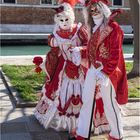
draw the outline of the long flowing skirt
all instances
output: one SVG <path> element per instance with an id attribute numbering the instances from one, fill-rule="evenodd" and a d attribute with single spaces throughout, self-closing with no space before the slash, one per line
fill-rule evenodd
<path id="1" fill-rule="evenodd" d="M 80 109 L 82 105 L 82 96 L 84 80 L 84 77 L 81 73 L 78 79 L 72 79 L 68 78 L 66 74 L 64 73 L 62 77 L 61 82 L 57 91 L 56 91 L 58 96 L 56 97 L 54 101 L 53 101 L 46 96 L 45 95 L 46 90 L 44 85 L 43 89 L 42 87 L 43 96 L 38 103 L 35 109 L 34 114 L 35 116 L 39 121 L 45 128 L 53 128 L 58 131 L 67 131 L 71 132 L 72 130 L 76 128 L 77 119 L 79 115 Z"/>

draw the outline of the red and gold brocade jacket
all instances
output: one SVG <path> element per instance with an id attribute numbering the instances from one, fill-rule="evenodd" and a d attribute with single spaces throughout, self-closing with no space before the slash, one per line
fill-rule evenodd
<path id="1" fill-rule="evenodd" d="M 128 100 L 128 91 L 127 78 L 126 73 L 124 60 L 122 48 L 123 36 L 123 32 L 117 23 L 113 21 L 110 21 L 109 24 L 103 27 L 98 28 L 94 34 L 92 34 L 91 38 L 88 44 L 88 47 L 87 52 L 89 61 L 89 65 L 93 64 L 96 68 L 100 66 L 95 62 L 98 61 L 102 62 L 103 66 L 103 68 L 101 71 L 107 75 L 108 75 L 115 89 L 116 93 L 116 98 L 119 104 L 125 104 Z M 86 52 L 82 52 L 83 54 Z"/>

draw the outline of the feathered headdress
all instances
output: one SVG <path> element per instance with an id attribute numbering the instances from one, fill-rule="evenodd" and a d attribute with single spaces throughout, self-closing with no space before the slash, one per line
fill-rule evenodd
<path id="1" fill-rule="evenodd" d="M 69 19 L 72 21 L 70 22 L 74 22 L 75 21 L 75 17 L 73 7 L 80 1 L 78 0 L 58 0 L 58 2 L 59 6 L 55 8 L 53 8 L 56 12 L 54 19 L 54 20 L 57 24 L 62 16 L 66 16 L 70 18 Z M 58 15 L 59 13 L 59 17 Z"/>
<path id="2" fill-rule="evenodd" d="M 80 2 L 80 0 L 58 0 L 58 4 L 60 4 L 60 6 L 56 8 L 52 8 L 58 13 L 60 13 L 66 10 L 65 6 L 66 7 L 65 5 L 67 5 L 71 6 L 72 9 L 76 4 Z M 62 4 L 65 3 L 67 4 Z"/>
<path id="3" fill-rule="evenodd" d="M 60 4 L 65 2 L 68 3 L 73 7 L 78 3 L 81 1 L 79 0 L 59 0 L 58 3 Z"/>

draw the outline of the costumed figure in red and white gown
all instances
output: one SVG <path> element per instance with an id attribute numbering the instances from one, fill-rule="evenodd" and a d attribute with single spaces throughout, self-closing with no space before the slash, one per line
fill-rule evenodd
<path id="1" fill-rule="evenodd" d="M 128 99 L 128 90 L 124 59 L 123 54 L 122 48 L 123 36 L 123 32 L 120 27 L 112 18 L 121 11 L 117 10 L 111 13 L 111 12 L 107 5 L 108 1 L 106 0 L 86 0 L 87 9 L 88 23 L 91 36 L 87 47 L 89 63 L 89 68 L 86 77 L 83 91 L 82 98 L 83 103 L 78 120 L 78 124 L 76 132 L 77 134 L 76 140 L 83 140 L 89 136 L 89 129 L 93 102 L 93 98 L 96 93 L 95 91 L 96 85 L 98 82 L 101 97 L 102 101 L 98 103 L 100 109 L 99 113 L 95 114 L 98 116 L 99 114 L 102 115 L 103 110 L 100 107 L 103 107 L 107 120 L 109 124 L 110 130 L 108 137 L 109 140 L 121 140 L 123 136 L 123 129 L 121 115 L 121 110 L 120 105 L 126 104 Z M 96 116 L 93 121 L 97 123 L 96 120 Z M 95 112 L 99 111 L 95 109 Z"/>
<path id="2" fill-rule="evenodd" d="M 54 19 L 56 24 L 54 29 L 53 34 L 48 37 L 48 43 L 51 49 L 48 53 L 44 62 L 42 64 L 42 59 L 39 57 L 35 57 L 33 61 L 36 65 L 36 71 L 39 72 L 42 70 L 46 72 L 46 82 L 42 89 L 42 96 L 35 109 L 34 114 L 41 124 L 46 128 L 53 128 L 58 131 L 68 131 L 71 133 L 76 127 L 76 123 L 82 104 L 82 100 L 83 86 L 86 69 L 85 67 L 81 65 L 82 59 L 83 57 L 81 51 L 86 49 L 88 40 L 88 35 L 86 27 L 80 23 L 76 24 L 75 21 L 75 17 L 73 9 L 74 4 L 73 1 L 66 2 L 66 0 L 60 4 L 59 7 L 55 8 L 56 13 Z M 72 52 L 70 50 L 74 48 L 79 51 Z"/>

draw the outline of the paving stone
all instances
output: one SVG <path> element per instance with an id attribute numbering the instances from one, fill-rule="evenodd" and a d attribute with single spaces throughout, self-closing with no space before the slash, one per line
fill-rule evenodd
<path id="1" fill-rule="evenodd" d="M 137 109 L 134 110 L 134 109 L 130 111 L 128 108 L 126 111 L 125 109 L 125 116 L 139 116 L 139 113 Z"/>
<path id="2" fill-rule="evenodd" d="M 0 94 L 1 98 L 0 99 L 2 100 L 0 106 L 1 104 L 0 113 L 0 122 L 5 122 L 1 124 L 2 134 L 1 136 L 2 140 L 67 140 L 68 138 L 68 133 L 66 132 L 57 132 L 52 129 L 49 129 L 45 130 L 39 123 L 33 115 L 33 112 L 34 108 L 15 108 L 11 102 L 11 101 L 8 95 L 8 92 L 4 85 L 2 81 L 0 79 L 0 88 L 2 93 Z M 139 117 L 140 103 L 136 102 L 138 103 L 132 102 L 134 103 L 129 103 L 124 106 L 123 105 L 124 112 L 125 114 L 123 118 L 124 128 L 124 139 L 122 140 L 140 140 Z M 91 140 L 106 140 L 106 137 L 105 137 L 101 135 L 97 136 L 91 137 Z"/>
<path id="3" fill-rule="evenodd" d="M 137 110 L 140 110 L 140 103 L 138 102 L 134 102 L 132 103 L 127 103 L 126 105 L 122 106 L 123 111 L 123 115 L 126 116 L 140 116 L 140 112 Z"/>
<path id="4" fill-rule="evenodd" d="M 30 134 L 28 133 L 9 133 L 7 134 L 2 134 L 1 139 L 4 140 L 32 140 Z"/>
<path id="5" fill-rule="evenodd" d="M 139 118 L 139 116 L 128 116 L 123 118 L 123 123 L 124 127 L 131 126 L 129 127 L 140 125 Z"/>
<path id="6" fill-rule="evenodd" d="M 68 140 L 68 133 L 66 132 L 57 132 L 52 129 L 48 129 L 47 131 L 43 132 L 34 132 L 30 133 L 32 137 L 33 140 Z"/>
<path id="7" fill-rule="evenodd" d="M 132 110 L 136 109 L 140 109 L 140 102 L 135 102 L 131 103 L 127 103 L 125 106 L 127 109 Z"/>
<path id="8" fill-rule="evenodd" d="M 137 131 L 135 132 L 140 133 L 140 129 L 138 128 L 140 128 L 139 123 L 138 125 L 130 126 L 125 126 L 124 129 L 125 131 L 130 130 Z"/>
<path id="9" fill-rule="evenodd" d="M 32 131 L 36 131 L 41 132 L 39 131 L 45 132 L 45 129 L 44 128 L 38 121 L 34 116 L 35 115 L 30 115 L 28 118 L 28 125 L 29 131 L 34 132 Z"/>
<path id="10" fill-rule="evenodd" d="M 134 130 L 130 129 L 132 130 L 125 130 L 124 133 L 123 138 L 124 136 L 124 140 L 128 140 L 126 139 L 130 138 L 133 140 L 138 140 L 139 139 L 140 140 L 140 133 L 138 133 Z M 133 138 L 134 139 L 132 139 L 132 138 Z"/>
<path id="11" fill-rule="evenodd" d="M 2 116 L 3 117 L 5 117 L 4 122 L 25 122 L 27 117 L 26 116 L 25 117 L 23 113 L 19 111 L 20 112 L 16 112 L 14 109 L 12 112 L 12 110 L 8 112 L 3 111 Z"/>
<path id="12" fill-rule="evenodd" d="M 94 136 L 91 137 L 90 140 L 108 140 L 107 135 L 105 133 L 104 135 Z"/>
<path id="13" fill-rule="evenodd" d="M 1 128 L 2 129 L 1 132 L 2 134 L 11 133 L 22 133 L 20 132 L 24 133 L 27 133 L 28 132 L 28 128 L 26 124 L 27 123 L 21 122 L 17 123 L 19 122 L 15 123 L 2 123 Z"/>
<path id="14" fill-rule="evenodd" d="M 128 137 L 123 140 L 140 140 L 140 137 L 132 136 L 134 137 Z"/>

